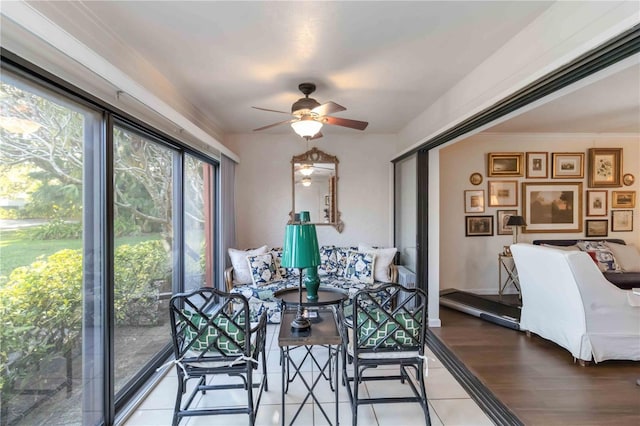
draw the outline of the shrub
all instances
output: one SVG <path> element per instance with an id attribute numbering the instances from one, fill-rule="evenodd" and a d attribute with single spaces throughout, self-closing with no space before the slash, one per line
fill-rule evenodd
<path id="1" fill-rule="evenodd" d="M 7 282 L 0 290 L 0 391 L 2 391 L 7 373 L 10 379 L 31 370 L 52 353 L 66 353 L 74 347 L 80 332 L 82 323 L 83 268 L 81 250 L 64 249 L 45 259 L 39 259 L 28 266 L 16 268 L 11 273 Z M 158 282 L 166 279 L 169 271 L 168 255 L 161 241 L 156 240 L 117 247 L 115 254 L 115 316 L 117 325 L 138 324 L 153 324 L 157 322 Z M 9 368 L 9 357 L 16 362 Z"/>
<path id="2" fill-rule="evenodd" d="M 82 237 L 82 224 L 78 222 L 67 222 L 59 218 L 56 218 L 37 228 L 32 234 L 34 239 L 43 240 L 72 239 L 78 239 Z"/>

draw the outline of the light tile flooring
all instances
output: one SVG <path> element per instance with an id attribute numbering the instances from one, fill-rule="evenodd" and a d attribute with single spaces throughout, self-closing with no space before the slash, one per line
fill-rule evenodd
<path id="1" fill-rule="evenodd" d="M 425 381 L 432 424 L 437 425 L 493 425 L 491 421 L 432 353 L 428 351 L 428 376 Z M 159 426 L 171 424 L 177 384 L 175 367 L 171 367 L 163 378 L 125 422 L 123 426 Z M 280 352 L 277 342 L 278 325 L 269 325 L 267 337 L 267 364 L 269 391 L 263 393 L 257 416 L 256 425 L 281 425 L 281 369 L 279 363 Z M 380 404 L 373 406 L 360 406 L 358 413 L 358 424 L 363 425 L 397 426 L 424 424 L 424 416 L 418 404 L 412 403 Z M 241 405 L 247 400 L 243 390 L 219 392 L 211 391 L 194 402 L 196 407 Z M 211 425 L 248 425 L 248 415 L 224 415 L 184 418 L 180 424 L 188 426 Z M 400 395 L 408 394 L 407 385 L 393 382 L 370 382 L 361 385 L 360 390 L 371 395 Z M 328 423 L 314 402 L 309 398 L 294 424 L 304 426 L 324 425 Z M 286 418 L 288 423 L 301 402 L 306 388 L 297 380 L 290 384 L 286 399 Z M 330 418 L 334 420 L 334 395 L 330 390 L 327 382 L 321 381 L 317 389 L 318 398 Z M 351 410 L 346 389 L 340 385 L 339 392 L 339 422 L 344 425 L 351 425 Z M 306 363 L 310 367 L 302 369 L 310 380 L 319 370 Z"/>

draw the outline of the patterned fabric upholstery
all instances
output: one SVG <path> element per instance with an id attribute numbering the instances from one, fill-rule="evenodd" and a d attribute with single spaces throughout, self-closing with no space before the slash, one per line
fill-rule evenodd
<path id="1" fill-rule="evenodd" d="M 358 312 L 358 323 L 362 324 L 358 330 L 358 339 L 361 347 L 374 347 L 381 343 L 381 347 L 392 347 L 398 345 L 413 345 L 418 339 L 418 334 L 420 330 L 422 317 L 421 312 L 417 312 L 415 316 L 404 312 L 395 314 L 392 321 L 389 315 L 379 308 L 366 312 Z"/>
<path id="2" fill-rule="evenodd" d="M 374 267 L 375 255 L 370 253 L 362 253 L 355 251 L 350 251 L 349 250 L 346 265 L 344 272 L 344 277 L 348 279 L 370 284 L 374 283 Z"/>
<path id="3" fill-rule="evenodd" d="M 185 344 L 195 340 L 194 344 L 189 348 L 193 351 L 217 351 L 225 355 L 242 355 L 242 348 L 245 344 L 244 321 L 244 317 L 239 317 L 236 322 L 231 321 L 227 318 L 223 317 L 216 317 L 213 322 L 214 325 L 207 326 L 207 319 L 199 314 L 188 312 L 184 312 L 186 318 L 194 324 L 185 327 Z M 206 331 L 198 338 L 198 332 L 206 326 Z"/>
<path id="4" fill-rule="evenodd" d="M 247 256 L 247 260 L 252 278 L 253 285 L 261 285 L 282 279 L 279 270 L 271 253 Z"/>

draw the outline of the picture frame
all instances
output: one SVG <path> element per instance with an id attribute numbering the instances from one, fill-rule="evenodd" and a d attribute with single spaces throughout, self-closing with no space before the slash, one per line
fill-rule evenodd
<path id="1" fill-rule="evenodd" d="M 574 179 L 578 178 L 580 179 L 584 178 L 584 161 L 585 153 L 552 153 L 552 178 L 557 179 Z"/>
<path id="2" fill-rule="evenodd" d="M 489 207 L 517 207 L 518 203 L 518 182 L 514 180 L 509 180 L 507 181 L 488 181 Z"/>
<path id="3" fill-rule="evenodd" d="M 636 198 L 636 191 L 612 191 L 612 208 L 635 208 Z"/>
<path id="4" fill-rule="evenodd" d="M 483 178 L 480 172 L 475 172 L 471 174 L 469 178 L 470 183 L 476 186 L 482 183 Z"/>
<path id="5" fill-rule="evenodd" d="M 485 210 L 485 203 L 484 198 L 485 190 L 464 190 L 464 199 L 465 213 L 483 213 Z"/>
<path id="6" fill-rule="evenodd" d="M 518 177 L 523 176 L 523 162 L 524 154 L 520 152 L 521 153 L 488 153 L 488 177 Z"/>
<path id="7" fill-rule="evenodd" d="M 548 152 L 526 152 L 526 178 L 531 179 L 548 179 Z"/>
<path id="8" fill-rule="evenodd" d="M 575 233 L 582 232 L 583 227 L 582 214 L 583 199 L 582 182 L 550 182 L 538 183 L 522 182 L 522 214 L 526 224 L 523 228 L 523 233 Z"/>
<path id="9" fill-rule="evenodd" d="M 493 236 L 493 216 L 465 216 L 465 237 L 478 236 Z"/>
<path id="10" fill-rule="evenodd" d="M 607 216 L 608 210 L 608 194 L 606 190 L 587 190 L 586 193 L 586 216 Z"/>
<path id="11" fill-rule="evenodd" d="M 608 220 L 597 219 L 595 220 L 585 220 L 585 237 L 608 237 Z"/>
<path id="12" fill-rule="evenodd" d="M 618 187 L 622 186 L 622 148 L 589 148 L 589 162 L 588 183 L 589 187 Z"/>
<path id="13" fill-rule="evenodd" d="M 512 227 L 506 225 L 510 217 L 514 215 L 518 215 L 518 211 L 514 209 L 515 210 L 497 210 L 496 217 L 497 221 L 496 222 L 497 235 L 512 235 Z"/>
<path id="14" fill-rule="evenodd" d="M 611 210 L 611 232 L 626 232 L 633 231 L 633 210 Z"/>

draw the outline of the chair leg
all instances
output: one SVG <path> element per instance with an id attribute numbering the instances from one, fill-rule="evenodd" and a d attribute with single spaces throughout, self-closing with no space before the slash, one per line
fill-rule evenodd
<path id="1" fill-rule="evenodd" d="M 419 365 L 419 370 L 417 373 L 423 404 L 421 404 L 425 415 L 425 425 L 430 426 L 431 424 L 427 397 L 426 392 L 425 380 L 424 373 L 424 367 L 423 363 L 426 361 L 422 361 Z"/>
<path id="2" fill-rule="evenodd" d="M 176 396 L 176 400 L 174 408 L 174 412 L 172 422 L 172 426 L 177 426 L 179 423 L 178 413 L 181 408 L 181 402 L 182 396 L 185 392 L 184 379 L 181 371 L 178 371 L 178 387 Z"/>

